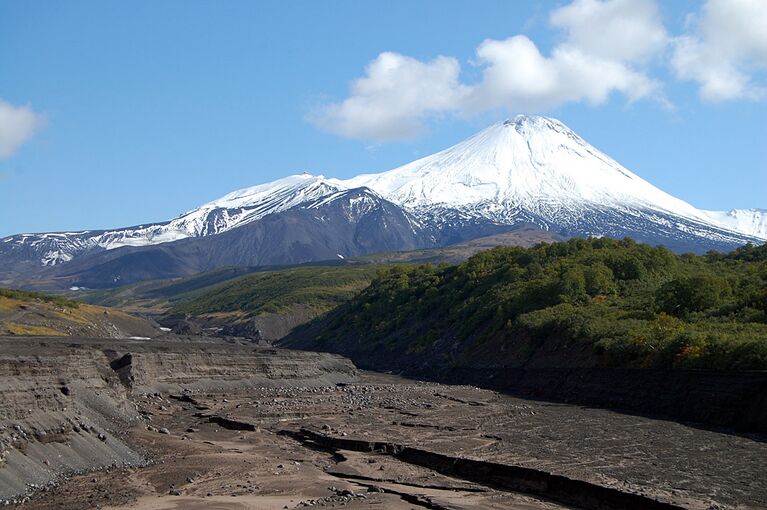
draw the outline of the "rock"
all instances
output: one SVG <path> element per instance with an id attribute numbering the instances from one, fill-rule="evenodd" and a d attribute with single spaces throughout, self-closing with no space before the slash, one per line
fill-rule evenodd
<path id="1" fill-rule="evenodd" d="M 159 433 L 169 435 L 170 433 L 170 431 L 166 428 L 164 427 L 159 429 Z"/>
<path id="2" fill-rule="evenodd" d="M 183 335 L 197 335 L 202 334 L 203 331 L 201 327 L 197 324 L 184 319 L 182 319 L 172 326 L 172 332 L 176 334 Z"/>

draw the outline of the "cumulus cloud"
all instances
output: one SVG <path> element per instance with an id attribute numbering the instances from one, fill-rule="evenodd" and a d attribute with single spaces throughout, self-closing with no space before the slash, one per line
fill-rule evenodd
<path id="1" fill-rule="evenodd" d="M 604 103 L 615 92 L 632 101 L 654 94 L 660 89 L 660 84 L 646 75 L 642 68 L 644 62 L 666 45 L 667 36 L 654 0 L 577 0 L 551 12 L 550 23 L 564 35 L 547 56 L 527 36 L 519 35 L 503 40 L 485 40 L 477 49 L 474 64 L 480 68 L 481 78 L 478 83 L 463 83 L 460 78 L 461 65 L 456 58 L 441 56 L 427 63 L 398 53 L 384 52 L 367 65 L 364 76 L 352 82 L 349 95 L 345 100 L 325 105 L 311 112 L 308 118 L 317 126 L 345 137 L 381 141 L 412 138 L 422 132 L 425 121 L 437 115 L 467 116 L 500 108 L 516 111 L 539 111 L 554 108 L 568 102 L 583 102 L 594 105 Z"/>
<path id="2" fill-rule="evenodd" d="M 460 65 L 455 58 L 441 56 L 427 63 L 398 53 L 384 52 L 367 65 L 365 77 L 355 80 L 350 87 L 351 96 L 342 102 L 327 105 L 311 113 L 309 118 L 317 125 L 346 137 L 375 140 L 408 139 L 419 134 L 424 116 L 453 110 L 467 93 L 467 87 L 459 83 Z"/>
<path id="3" fill-rule="evenodd" d="M 566 44 L 588 54 L 605 59 L 619 61 L 641 61 L 651 57 L 666 46 L 668 37 L 656 4 L 653 0 L 615 0 L 611 1 L 593 0 L 576 0 L 570 4 L 554 10 L 550 15 L 550 21 L 552 25 L 564 31 L 566 35 Z"/>
<path id="4" fill-rule="evenodd" d="M 26 106 L 14 106 L 0 99 L 0 159 L 8 158 L 13 155 L 20 146 L 26 142 L 43 123 L 43 117 L 35 112 L 30 108 Z"/>
<path id="5" fill-rule="evenodd" d="M 665 102 L 660 81 L 650 76 L 649 70 L 664 67 L 677 79 L 698 82 L 702 100 L 767 99 L 767 0 L 706 0 L 699 12 L 690 16 L 682 35 L 671 37 L 663 24 L 656 0 L 574 0 L 549 14 L 549 23 L 559 34 L 559 39 L 549 51 L 543 51 L 525 35 L 517 35 L 504 40 L 488 39 L 479 45 L 472 63 L 478 69 L 480 78 L 472 84 L 461 80 L 461 63 L 453 57 L 442 56 L 428 62 L 395 53 L 382 53 L 367 66 L 364 76 L 351 83 L 349 96 L 342 101 L 322 106 L 311 113 L 310 120 L 322 128 L 349 138 L 361 138 L 377 142 L 411 138 L 419 134 L 429 119 L 441 115 L 469 116 L 498 109 L 513 111 L 547 111 L 568 103 L 602 104 L 615 94 L 630 102 L 649 97 Z"/>
<path id="6" fill-rule="evenodd" d="M 676 39 L 671 64 L 678 78 L 698 82 L 700 86 L 700 97 L 709 101 L 721 101 L 745 98 L 761 98 L 767 95 L 765 84 L 758 79 L 767 68 L 767 3 L 763 0 L 707 0 L 700 14 L 690 18 L 691 32 Z"/>
<path id="7" fill-rule="evenodd" d="M 545 110 L 565 103 L 582 101 L 594 105 L 604 103 L 612 92 L 620 92 L 630 100 L 636 100 L 650 94 L 658 88 L 659 84 L 621 61 L 598 57 L 570 44 L 564 44 L 555 48 L 549 57 L 544 56 L 530 39 L 524 36 L 516 36 L 503 41 L 485 40 L 477 50 L 478 61 L 484 68 L 483 77 L 480 83 L 473 87 L 465 103 L 459 107 L 470 114 L 502 107 L 512 110 Z"/>

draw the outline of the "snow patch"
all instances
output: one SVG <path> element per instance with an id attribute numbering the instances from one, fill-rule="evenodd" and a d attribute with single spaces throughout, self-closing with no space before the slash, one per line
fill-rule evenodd
<path id="1" fill-rule="evenodd" d="M 750 235 L 767 241 L 767 209 L 733 209 L 729 211 L 702 211 L 714 220 L 724 226 L 747 235 Z"/>

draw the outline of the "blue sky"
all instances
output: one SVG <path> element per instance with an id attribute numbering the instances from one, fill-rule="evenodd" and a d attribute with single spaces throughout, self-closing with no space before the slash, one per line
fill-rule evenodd
<path id="1" fill-rule="evenodd" d="M 735 0 L 655 2 L 631 0 L 558 2 L 458 1 L 317 2 L 183 2 L 39 1 L 0 1 L 0 236 L 19 232 L 107 228 L 168 219 L 233 190 L 303 171 L 337 177 L 386 170 L 449 146 L 493 122 L 517 113 L 541 113 L 557 117 L 601 150 L 661 188 L 702 208 L 767 207 L 767 108 L 765 90 L 767 44 L 763 36 L 765 3 Z M 567 56 L 582 58 L 574 75 Z"/>

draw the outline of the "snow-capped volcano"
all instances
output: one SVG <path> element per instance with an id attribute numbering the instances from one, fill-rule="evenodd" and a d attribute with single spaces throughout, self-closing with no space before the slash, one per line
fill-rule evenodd
<path id="1" fill-rule="evenodd" d="M 660 190 L 600 152 L 555 118 L 521 116 L 495 124 L 453 147 L 387 172 L 359 176 L 343 182 L 348 187 L 369 187 L 395 203 L 417 210 L 439 207 L 469 210 L 500 222 L 512 220 L 520 211 L 563 226 L 574 225 L 592 212 L 608 209 L 627 210 L 651 210 L 682 217 L 698 222 L 710 222 L 710 218 L 689 204 Z"/>
<path id="2" fill-rule="evenodd" d="M 663 244 L 677 250 L 727 249 L 749 242 L 767 240 L 767 212 L 736 210 L 726 213 L 703 211 L 660 190 L 589 144 L 557 119 L 522 115 L 496 124 L 443 151 L 383 173 L 361 175 L 347 180 L 331 179 L 306 173 L 235 191 L 169 221 L 112 230 L 15 235 L 0 240 L 0 261 L 25 268 L 57 265 L 85 255 L 123 247 L 140 247 L 216 235 L 259 222 L 267 217 L 300 208 L 313 210 L 342 195 L 348 202 L 347 213 L 333 216 L 353 223 L 371 212 L 365 204 L 388 203 L 384 216 L 377 216 L 376 225 L 392 225 L 393 207 L 402 209 L 397 224 L 402 228 L 404 217 L 412 234 L 426 245 L 441 245 L 487 234 L 500 227 L 533 223 L 544 229 L 568 236 L 592 236 L 629 237 L 654 244 Z M 364 190 L 353 196 L 345 193 L 354 190 Z M 307 253 L 320 253 L 301 247 Z"/>

